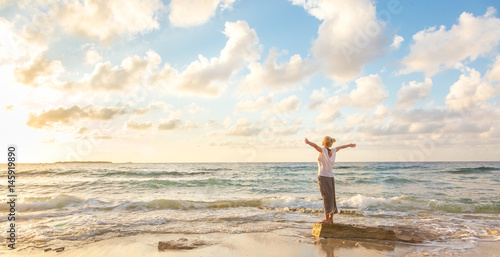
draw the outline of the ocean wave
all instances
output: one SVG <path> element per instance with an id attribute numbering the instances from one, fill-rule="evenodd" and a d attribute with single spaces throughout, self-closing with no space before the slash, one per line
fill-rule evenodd
<path id="1" fill-rule="evenodd" d="M 82 205 L 86 201 L 77 197 L 63 194 L 58 196 L 46 197 L 31 197 L 22 199 L 16 206 L 16 211 L 23 212 L 38 211 L 51 210 L 62 209 L 68 207 L 72 207 Z M 3 201 L 0 205 L 0 210 L 4 211 L 8 210 L 9 206 Z"/>
<path id="2" fill-rule="evenodd" d="M 384 183 L 393 184 L 401 184 L 414 183 L 415 181 L 413 180 L 401 178 L 389 178 L 382 181 L 386 182 Z"/>
<path id="3" fill-rule="evenodd" d="M 98 176 L 105 177 L 121 176 L 126 177 L 161 177 L 159 176 L 176 177 L 192 176 L 203 175 L 210 175 L 214 173 L 210 172 L 189 172 L 167 171 L 114 171 L 112 172 L 108 172 L 100 175 Z"/>
<path id="4" fill-rule="evenodd" d="M 159 179 L 141 180 L 129 181 L 125 181 L 119 182 L 122 184 L 131 185 L 144 188 L 148 188 L 157 189 L 167 187 L 195 187 L 218 186 L 226 187 L 233 186 L 243 186 L 228 179 L 212 178 L 207 179 L 183 180 L 175 180 Z"/>
<path id="5" fill-rule="evenodd" d="M 60 175 L 77 174 L 85 172 L 82 170 L 69 170 L 51 169 L 47 169 L 39 170 L 35 169 L 29 170 L 22 170 L 22 169 L 18 171 L 20 174 L 33 175 L 39 175 L 56 174 Z"/>
<path id="6" fill-rule="evenodd" d="M 413 199 L 412 197 L 403 195 L 403 196 L 394 197 L 390 198 L 383 198 L 369 197 L 359 194 L 357 195 L 339 202 L 339 205 L 345 208 L 350 208 L 360 210 L 364 210 L 368 209 L 372 207 L 385 206 L 395 206 L 404 202 L 412 201 Z"/>
<path id="7" fill-rule="evenodd" d="M 159 199 L 145 202 L 134 202 L 126 206 L 126 209 L 140 209 L 181 210 L 204 209 L 224 209 L 228 208 L 249 207 L 262 207 L 262 201 L 257 199 L 258 200 L 226 200 L 210 201 L 206 202 L 200 201 L 175 200 L 167 199 Z"/>
<path id="8" fill-rule="evenodd" d="M 229 168 L 205 168 L 201 167 L 203 168 L 199 168 L 196 170 L 209 171 L 230 171 L 234 169 Z"/>
<path id="9" fill-rule="evenodd" d="M 462 202 L 453 202 L 431 199 L 432 200 L 414 199 L 413 197 L 404 195 L 390 198 L 384 198 L 370 197 L 358 194 L 358 195 L 338 201 L 338 205 L 340 208 L 353 209 L 369 215 L 371 214 L 387 212 L 399 212 L 405 214 L 422 211 L 429 212 L 464 213 L 486 213 L 500 213 L 500 203 L 479 203 L 471 201 L 466 203 Z"/>
<path id="10" fill-rule="evenodd" d="M 450 170 L 446 170 L 445 172 L 455 174 L 464 174 L 491 173 L 491 171 L 499 171 L 500 169 L 500 168 L 495 167 L 491 167 L 483 166 L 482 167 L 468 168 L 462 168 Z"/>
<path id="11" fill-rule="evenodd" d="M 220 209 L 244 207 L 262 207 L 263 203 L 261 199 L 238 200 L 196 201 L 165 199 L 159 199 L 148 201 L 112 201 L 101 199 L 92 198 L 84 199 L 69 195 L 59 195 L 51 197 L 34 197 L 22 199 L 16 207 L 16 210 L 22 212 L 31 212 L 55 210 L 65 210 L 73 211 L 84 208 L 87 210 L 112 211 L 124 210 L 181 210 L 204 209 Z M 0 206 L 0 211 L 7 211 L 9 207 L 4 200 Z M 48 216 L 54 213 L 47 213 Z"/>
<path id="12" fill-rule="evenodd" d="M 16 207 L 17 211 L 28 213 L 33 212 L 46 212 L 41 216 L 48 216 L 60 213 L 74 213 L 80 211 L 90 212 L 94 211 L 115 212 L 123 210 L 128 211 L 138 211 L 145 212 L 159 210 L 187 211 L 194 210 L 207 210 L 237 208 L 256 208 L 281 212 L 298 211 L 304 213 L 317 213 L 323 208 L 321 198 L 274 197 L 270 198 L 242 199 L 236 200 L 197 201 L 170 199 L 158 199 L 147 201 L 114 200 L 95 198 L 84 199 L 74 196 L 62 194 L 57 196 L 47 197 L 38 197 L 22 198 Z M 389 198 L 367 196 L 360 194 L 344 199 L 338 199 L 338 208 L 343 209 L 354 210 L 360 214 L 369 216 L 384 213 L 401 213 L 403 216 L 413 212 L 432 212 L 494 214 L 500 213 L 500 203 L 496 202 L 488 203 L 479 203 L 471 201 L 446 202 L 439 200 L 432 200 L 415 199 L 410 196 L 403 195 Z M 8 211 L 8 206 L 5 200 L 0 203 L 0 211 Z"/>

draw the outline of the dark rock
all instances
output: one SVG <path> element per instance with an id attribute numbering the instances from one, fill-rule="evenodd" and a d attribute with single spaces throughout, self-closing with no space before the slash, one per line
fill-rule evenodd
<path id="1" fill-rule="evenodd" d="M 159 241 L 158 245 L 158 249 L 159 251 L 170 250 L 188 250 L 197 248 L 208 244 L 207 242 L 199 240 L 193 240 L 189 241 L 189 240 L 185 238 L 181 238 L 177 240 L 163 241 Z"/>
<path id="2" fill-rule="evenodd" d="M 48 248 L 44 249 L 44 252 L 51 251 L 53 249 L 51 248 Z"/>
<path id="3" fill-rule="evenodd" d="M 64 251 L 65 247 L 58 247 L 60 248 L 55 248 L 54 251 L 59 252 L 60 252 Z"/>
<path id="4" fill-rule="evenodd" d="M 409 242 L 415 243 L 424 241 L 430 238 L 430 236 L 426 235 L 422 232 L 414 229 L 405 228 L 385 227 L 380 226 L 374 227 L 369 227 L 360 225 L 348 224 L 340 224 L 334 223 L 330 224 L 326 223 L 315 223 L 313 229 L 312 234 L 317 237 L 347 239 L 372 239 L 385 240 Z"/>
<path id="5" fill-rule="evenodd" d="M 350 215 L 359 216 L 363 216 L 362 214 L 358 214 L 355 210 L 340 210 L 339 214 Z"/>

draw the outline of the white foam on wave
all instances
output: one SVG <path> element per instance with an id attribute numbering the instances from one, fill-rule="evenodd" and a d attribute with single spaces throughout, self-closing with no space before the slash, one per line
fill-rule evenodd
<path id="1" fill-rule="evenodd" d="M 84 200 L 73 196 L 65 195 L 59 195 L 57 196 L 49 197 L 29 198 L 24 200 L 20 199 L 19 203 L 16 207 L 17 212 L 18 211 L 24 212 L 29 211 L 40 211 L 54 209 L 61 209 L 67 207 L 72 207 L 76 205 L 82 205 L 84 202 Z M 3 210 L 9 206 L 6 204 L 0 204 L 0 210 Z"/>
<path id="2" fill-rule="evenodd" d="M 322 203 L 321 199 L 306 198 L 288 197 L 275 197 L 277 198 L 272 198 L 266 199 L 262 201 L 264 206 L 266 207 L 277 208 L 302 208 L 321 209 L 322 207 Z"/>
<path id="3" fill-rule="evenodd" d="M 369 197 L 359 194 L 353 197 L 343 200 L 339 201 L 339 206 L 346 208 L 353 208 L 361 210 L 365 210 L 371 207 L 378 206 L 389 205 L 393 205 L 399 203 L 403 200 L 411 198 L 405 195 L 396 197 L 388 198 L 383 198 Z"/>

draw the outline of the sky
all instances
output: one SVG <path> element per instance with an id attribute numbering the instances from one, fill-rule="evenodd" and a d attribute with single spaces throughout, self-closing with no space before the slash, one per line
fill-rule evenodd
<path id="1" fill-rule="evenodd" d="M 333 147 L 356 142 L 357 147 L 341 150 L 336 157 L 339 162 L 395 161 L 410 162 L 433 161 L 500 161 L 500 18 L 498 1 L 334 0 L 131 0 L 127 1 L 71 0 L 0 0 L 0 118 L 2 122 L 0 146 L 16 145 L 19 162 L 93 161 L 138 162 L 315 162 L 317 157 L 315 150 L 304 143 L 304 137 L 319 144 L 326 134 L 337 139 Z"/>

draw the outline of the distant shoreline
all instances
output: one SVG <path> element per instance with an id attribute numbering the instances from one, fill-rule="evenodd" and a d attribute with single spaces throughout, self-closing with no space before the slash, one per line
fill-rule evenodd
<path id="1" fill-rule="evenodd" d="M 55 162 L 53 163 L 60 164 L 73 164 L 77 163 L 75 164 L 86 163 L 113 163 L 110 161 L 57 161 L 59 162 Z"/>

